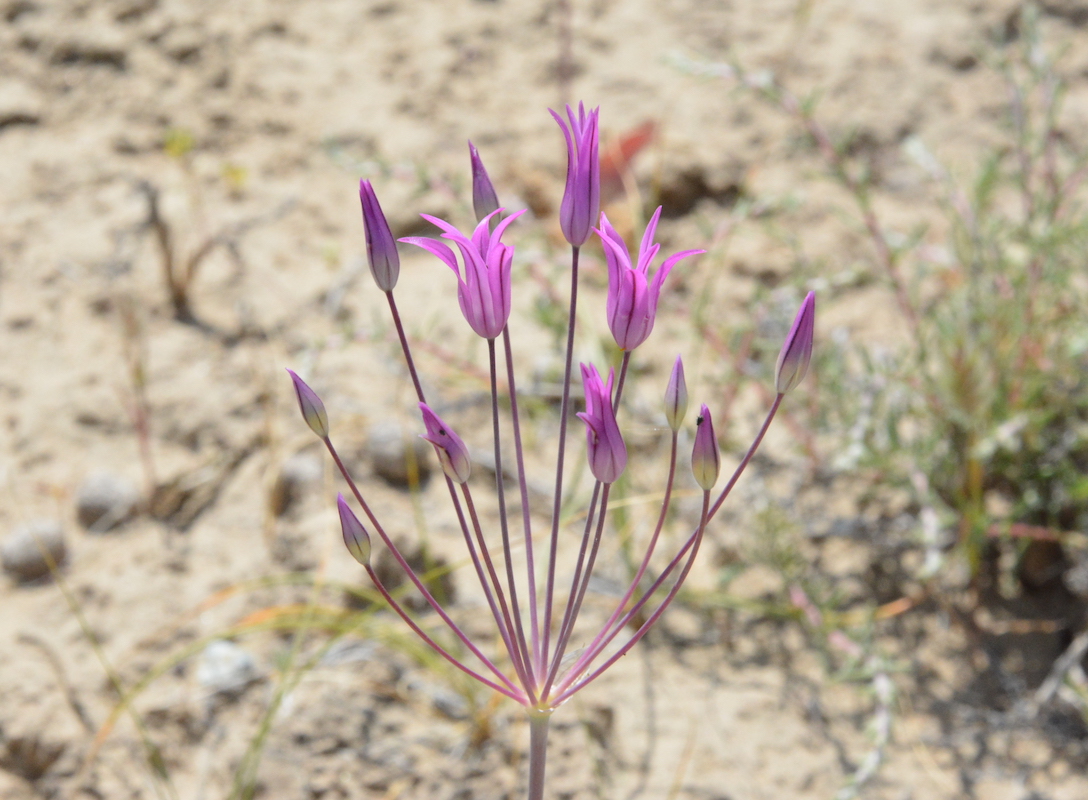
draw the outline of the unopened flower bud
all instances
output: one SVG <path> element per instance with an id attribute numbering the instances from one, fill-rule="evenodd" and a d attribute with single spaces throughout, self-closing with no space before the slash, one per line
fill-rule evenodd
<path id="1" fill-rule="evenodd" d="M 711 414 L 705 403 L 701 408 L 697 423 L 694 445 L 692 455 L 692 470 L 697 483 L 706 491 L 711 491 L 719 475 L 720 469 L 720 455 L 717 441 L 715 436 Z"/>
<path id="2" fill-rule="evenodd" d="M 434 445 L 437 456 L 447 477 L 459 484 L 465 483 L 471 475 L 471 462 L 467 448 L 458 435 L 424 403 L 419 404 L 427 431 L 420 436 Z"/>
<path id="3" fill-rule="evenodd" d="M 369 565 L 371 550 L 371 544 L 369 535 L 362 523 L 351 509 L 342 494 L 338 494 L 337 503 L 345 545 L 352 557 L 363 566 Z"/>
<path id="4" fill-rule="evenodd" d="M 775 379 L 776 391 L 780 394 L 785 394 L 797 385 L 804 378 L 810 363 L 813 345 L 815 308 L 815 293 L 810 291 L 803 302 L 782 347 L 776 366 Z"/>
<path id="5" fill-rule="evenodd" d="M 678 356 L 671 374 L 665 394 L 665 415 L 670 427 L 675 433 L 681 426 L 687 410 L 688 396 L 682 358 Z"/>
<path id="6" fill-rule="evenodd" d="M 294 371 L 287 369 L 293 382 L 300 409 L 305 421 L 310 428 L 319 438 L 327 439 L 329 435 L 329 425 L 326 411 L 320 398 Z"/>
<path id="7" fill-rule="evenodd" d="M 490 214 L 499 209 L 499 203 L 497 194 L 476 148 L 470 140 L 469 144 L 472 176 L 472 186 L 473 206 L 477 222 L 481 222 Z"/>
<path id="8" fill-rule="evenodd" d="M 362 180 L 359 191 L 365 232 L 368 262 L 375 281 L 382 291 L 389 292 L 393 290 L 399 277 L 399 256 L 395 241 L 370 181 Z"/>

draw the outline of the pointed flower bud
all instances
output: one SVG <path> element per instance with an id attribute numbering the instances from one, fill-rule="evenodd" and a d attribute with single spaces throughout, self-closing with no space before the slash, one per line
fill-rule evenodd
<path id="1" fill-rule="evenodd" d="M 692 470 L 697 483 L 706 491 L 711 491 L 719 475 L 720 469 L 720 453 L 713 426 L 711 415 L 707 406 L 703 403 L 697 421 L 697 425 L 692 455 Z"/>
<path id="2" fill-rule="evenodd" d="M 481 221 L 499 209 L 499 204 L 497 194 L 476 148 L 470 141 L 469 146 L 472 176 L 472 186 L 473 206 L 477 222 Z"/>
<path id="3" fill-rule="evenodd" d="M 653 241 L 662 209 L 659 205 L 646 228 L 640 246 L 637 263 L 633 264 L 625 242 L 602 213 L 600 219 L 600 229 L 595 229 L 601 238 L 608 267 L 609 281 L 607 300 L 607 317 L 614 339 L 622 350 L 631 351 L 646 340 L 652 331 L 662 285 L 675 264 L 685 257 L 703 253 L 704 249 L 679 252 L 665 260 L 649 282 L 649 266 L 661 248 Z"/>
<path id="4" fill-rule="evenodd" d="M 466 483 L 471 473 L 471 463 L 467 448 L 459 436 L 434 412 L 424 403 L 419 403 L 427 433 L 420 436 L 433 444 L 444 472 L 449 478 L 459 484 Z"/>
<path id="5" fill-rule="evenodd" d="M 369 535 L 362 523 L 351 509 L 342 494 L 338 494 L 337 503 L 345 545 L 352 557 L 363 566 L 369 565 L 371 550 L 371 543 Z"/>
<path id="6" fill-rule="evenodd" d="M 293 382 L 300 409 L 305 421 L 310 428 L 319 438 L 327 439 L 329 435 L 329 426 L 327 414 L 320 398 L 294 371 L 287 369 Z"/>
<path id="7" fill-rule="evenodd" d="M 501 242 L 501 237 L 508 226 L 526 211 L 520 211 L 502 220 L 491 232 L 489 228 L 490 221 L 503 209 L 499 209 L 486 216 L 476 227 L 470 239 L 446 221 L 425 214 L 421 216 L 444 231 L 443 238 L 452 240 L 461 252 L 465 273 L 463 279 L 453 250 L 442 242 L 424 237 L 407 237 L 400 240 L 424 248 L 442 260 L 458 277 L 458 298 L 462 312 L 474 331 L 483 338 L 494 339 L 503 331 L 509 318 L 511 306 L 511 288 L 510 277 L 514 248 Z"/>
<path id="8" fill-rule="evenodd" d="M 665 413 L 669 426 L 675 433 L 681 426 L 687 410 L 688 398 L 685 376 L 681 357 L 678 356 L 674 365 L 665 394 Z"/>
<path id="9" fill-rule="evenodd" d="M 549 110 L 560 126 L 566 139 L 568 154 L 568 164 L 565 190 L 560 209 L 560 223 L 564 236 L 571 245 L 579 248 L 588 239 L 599 214 L 600 196 L 599 128 L 599 107 L 587 113 L 583 104 L 579 103 L 577 116 L 571 106 L 567 105 L 566 110 L 569 123 L 554 111 Z"/>
<path id="10" fill-rule="evenodd" d="M 376 283 L 383 292 L 393 291 L 399 276 L 399 256 L 393 236 L 370 181 L 364 180 L 360 182 L 359 194 L 361 202 L 369 266 Z"/>
<path id="11" fill-rule="evenodd" d="M 815 294 L 810 291 L 804 300 L 783 345 L 776 365 L 775 380 L 776 391 L 780 394 L 785 394 L 797 385 L 804 377 L 808 369 L 811 358 L 814 334 Z"/>
<path id="12" fill-rule="evenodd" d="M 600 481 L 607 484 L 614 482 L 623 472 L 627 457 L 626 447 L 612 408 L 613 371 L 610 372 L 607 384 L 602 380 L 595 366 L 581 364 L 585 397 L 586 411 L 577 414 L 586 424 L 588 455 L 592 473 Z"/>

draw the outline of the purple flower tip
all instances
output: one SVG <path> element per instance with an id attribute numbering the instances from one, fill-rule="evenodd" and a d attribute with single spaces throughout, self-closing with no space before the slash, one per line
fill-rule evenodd
<path id="1" fill-rule="evenodd" d="M 810 363 L 813 345 L 815 310 L 815 293 L 810 291 L 804 300 L 783 345 L 776 365 L 775 380 L 776 391 L 780 394 L 786 393 L 799 384 L 807 372 Z"/>
<path id="2" fill-rule="evenodd" d="M 473 208 L 478 223 L 500 208 L 497 194 L 475 146 L 469 141 L 468 145 L 470 153 L 472 177 Z"/>
<path id="3" fill-rule="evenodd" d="M 580 247 L 589 237 L 599 214 L 600 202 L 599 121 L 599 107 L 587 113 L 583 103 L 579 103 L 577 115 L 570 106 L 566 106 L 567 121 L 554 111 L 550 112 L 562 129 L 566 140 L 568 155 L 568 164 L 565 190 L 560 209 L 560 225 L 566 239 L 573 247 Z"/>
<path id="4" fill-rule="evenodd" d="M 368 262 L 375 281 L 382 291 L 389 292 L 393 290 L 399 277 L 399 256 L 393 236 L 370 181 L 361 180 L 359 191 L 365 232 Z"/>
<path id="5" fill-rule="evenodd" d="M 720 453 L 714 430 L 711 414 L 707 406 L 703 403 L 697 421 L 697 425 L 692 455 L 692 469 L 696 481 L 704 491 L 711 491 L 719 475 L 720 469 Z"/>
<path id="6" fill-rule="evenodd" d="M 287 369 L 292 379 L 301 412 L 306 423 L 317 436 L 323 439 L 327 439 L 329 435 L 329 426 L 327 414 L 322 401 L 318 396 L 294 371 Z"/>
<path id="7" fill-rule="evenodd" d="M 687 250 L 667 258 L 650 281 L 649 268 L 661 247 L 653 241 L 662 209 L 658 207 L 646 228 L 640 246 L 637 262 L 633 263 L 623 238 L 617 233 L 603 212 L 600 217 L 600 229 L 596 230 L 602 242 L 608 267 L 609 285 L 607 300 L 607 313 L 609 326 L 619 347 L 626 351 L 632 350 L 645 341 L 652 331 L 661 289 L 672 268 L 683 258 L 705 252 L 701 250 Z"/>
<path id="8" fill-rule="evenodd" d="M 669 426 L 675 433 L 681 426 L 687 410 L 688 396 L 682 358 L 678 356 L 674 365 L 665 394 L 665 413 Z"/>
<path id="9" fill-rule="evenodd" d="M 581 364 L 585 397 L 586 410 L 577 414 L 586 425 L 588 453 L 591 470 L 598 480 L 607 484 L 614 482 L 622 473 L 626 464 L 627 450 L 612 407 L 613 374 L 610 370 L 607 383 L 602 380 L 595 366 Z"/>
<path id="10" fill-rule="evenodd" d="M 445 474 L 452 480 L 459 484 L 465 483 L 471 475 L 471 462 L 467 448 L 459 436 L 432 410 L 422 401 L 419 405 L 427 432 L 420 437 L 433 444 Z"/>
<path id="11" fill-rule="evenodd" d="M 369 535 L 362 523 L 351 509 L 342 494 L 338 494 L 337 505 L 340 518 L 344 542 L 349 552 L 355 560 L 364 566 L 369 565 L 371 550 L 371 543 Z"/>

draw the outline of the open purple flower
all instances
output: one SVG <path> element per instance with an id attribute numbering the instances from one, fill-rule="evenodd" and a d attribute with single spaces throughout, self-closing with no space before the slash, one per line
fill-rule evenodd
<path id="1" fill-rule="evenodd" d="M 373 276 L 380 289 L 385 292 L 393 291 L 399 276 L 399 257 L 394 239 L 370 181 L 361 180 L 359 190 L 364 224 L 368 261 Z"/>
<path id="2" fill-rule="evenodd" d="M 605 214 L 601 214 L 600 229 L 595 229 L 602 241 L 609 272 L 609 286 L 607 300 L 607 314 L 609 326 L 619 347 L 626 351 L 632 350 L 646 340 L 653 328 L 661 288 L 671 269 L 683 258 L 706 252 L 702 250 L 689 250 L 678 253 L 666 259 L 650 281 L 648 268 L 660 249 L 660 245 L 653 242 L 661 211 L 659 206 L 646 228 L 640 246 L 637 262 L 633 264 L 625 242 L 611 225 Z"/>
<path id="3" fill-rule="evenodd" d="M 575 247 L 580 247 L 589 237 L 599 214 L 600 196 L 599 132 L 598 127 L 599 107 L 587 113 L 583 103 L 579 103 L 577 116 L 569 104 L 566 108 L 569 125 L 555 110 L 550 112 L 562 129 L 566 140 L 568 152 L 568 164 L 565 190 L 560 209 L 560 224 L 566 240 Z"/>
<path id="4" fill-rule="evenodd" d="M 503 209 L 498 209 L 481 220 L 470 238 L 448 223 L 438 218 L 425 214 L 421 216 L 444 231 L 443 238 L 452 240 L 460 250 L 465 270 L 463 278 L 452 249 L 440 241 L 423 237 L 407 237 L 399 240 L 424 248 L 442 260 L 457 275 L 459 303 L 464 316 L 474 331 L 483 338 L 494 339 L 503 331 L 509 317 L 511 306 L 510 273 L 514 248 L 501 242 L 501 236 L 512 222 L 526 211 L 520 211 L 501 221 L 493 232 L 489 232 L 489 224 L 493 216 L 500 213 Z"/>
<path id="5" fill-rule="evenodd" d="M 577 414 L 586 424 L 588 453 L 591 470 L 596 478 L 606 484 L 614 482 L 625 469 L 627 456 L 626 447 L 612 407 L 613 372 L 610 371 L 607 382 L 603 381 L 595 366 L 581 364 L 585 397 L 586 411 Z"/>
<path id="6" fill-rule="evenodd" d="M 463 484 L 471 475 L 471 462 L 467 448 L 459 436 L 425 403 L 419 403 L 427 433 L 420 436 L 434 445 L 436 452 L 445 474 L 456 483 Z"/>

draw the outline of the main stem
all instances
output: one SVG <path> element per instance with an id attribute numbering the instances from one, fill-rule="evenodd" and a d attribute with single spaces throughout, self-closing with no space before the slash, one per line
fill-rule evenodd
<path id="1" fill-rule="evenodd" d="M 552 710 L 529 709 L 530 725 L 530 756 L 529 777 L 528 800 L 542 800 L 544 795 L 546 755 L 549 723 Z"/>

